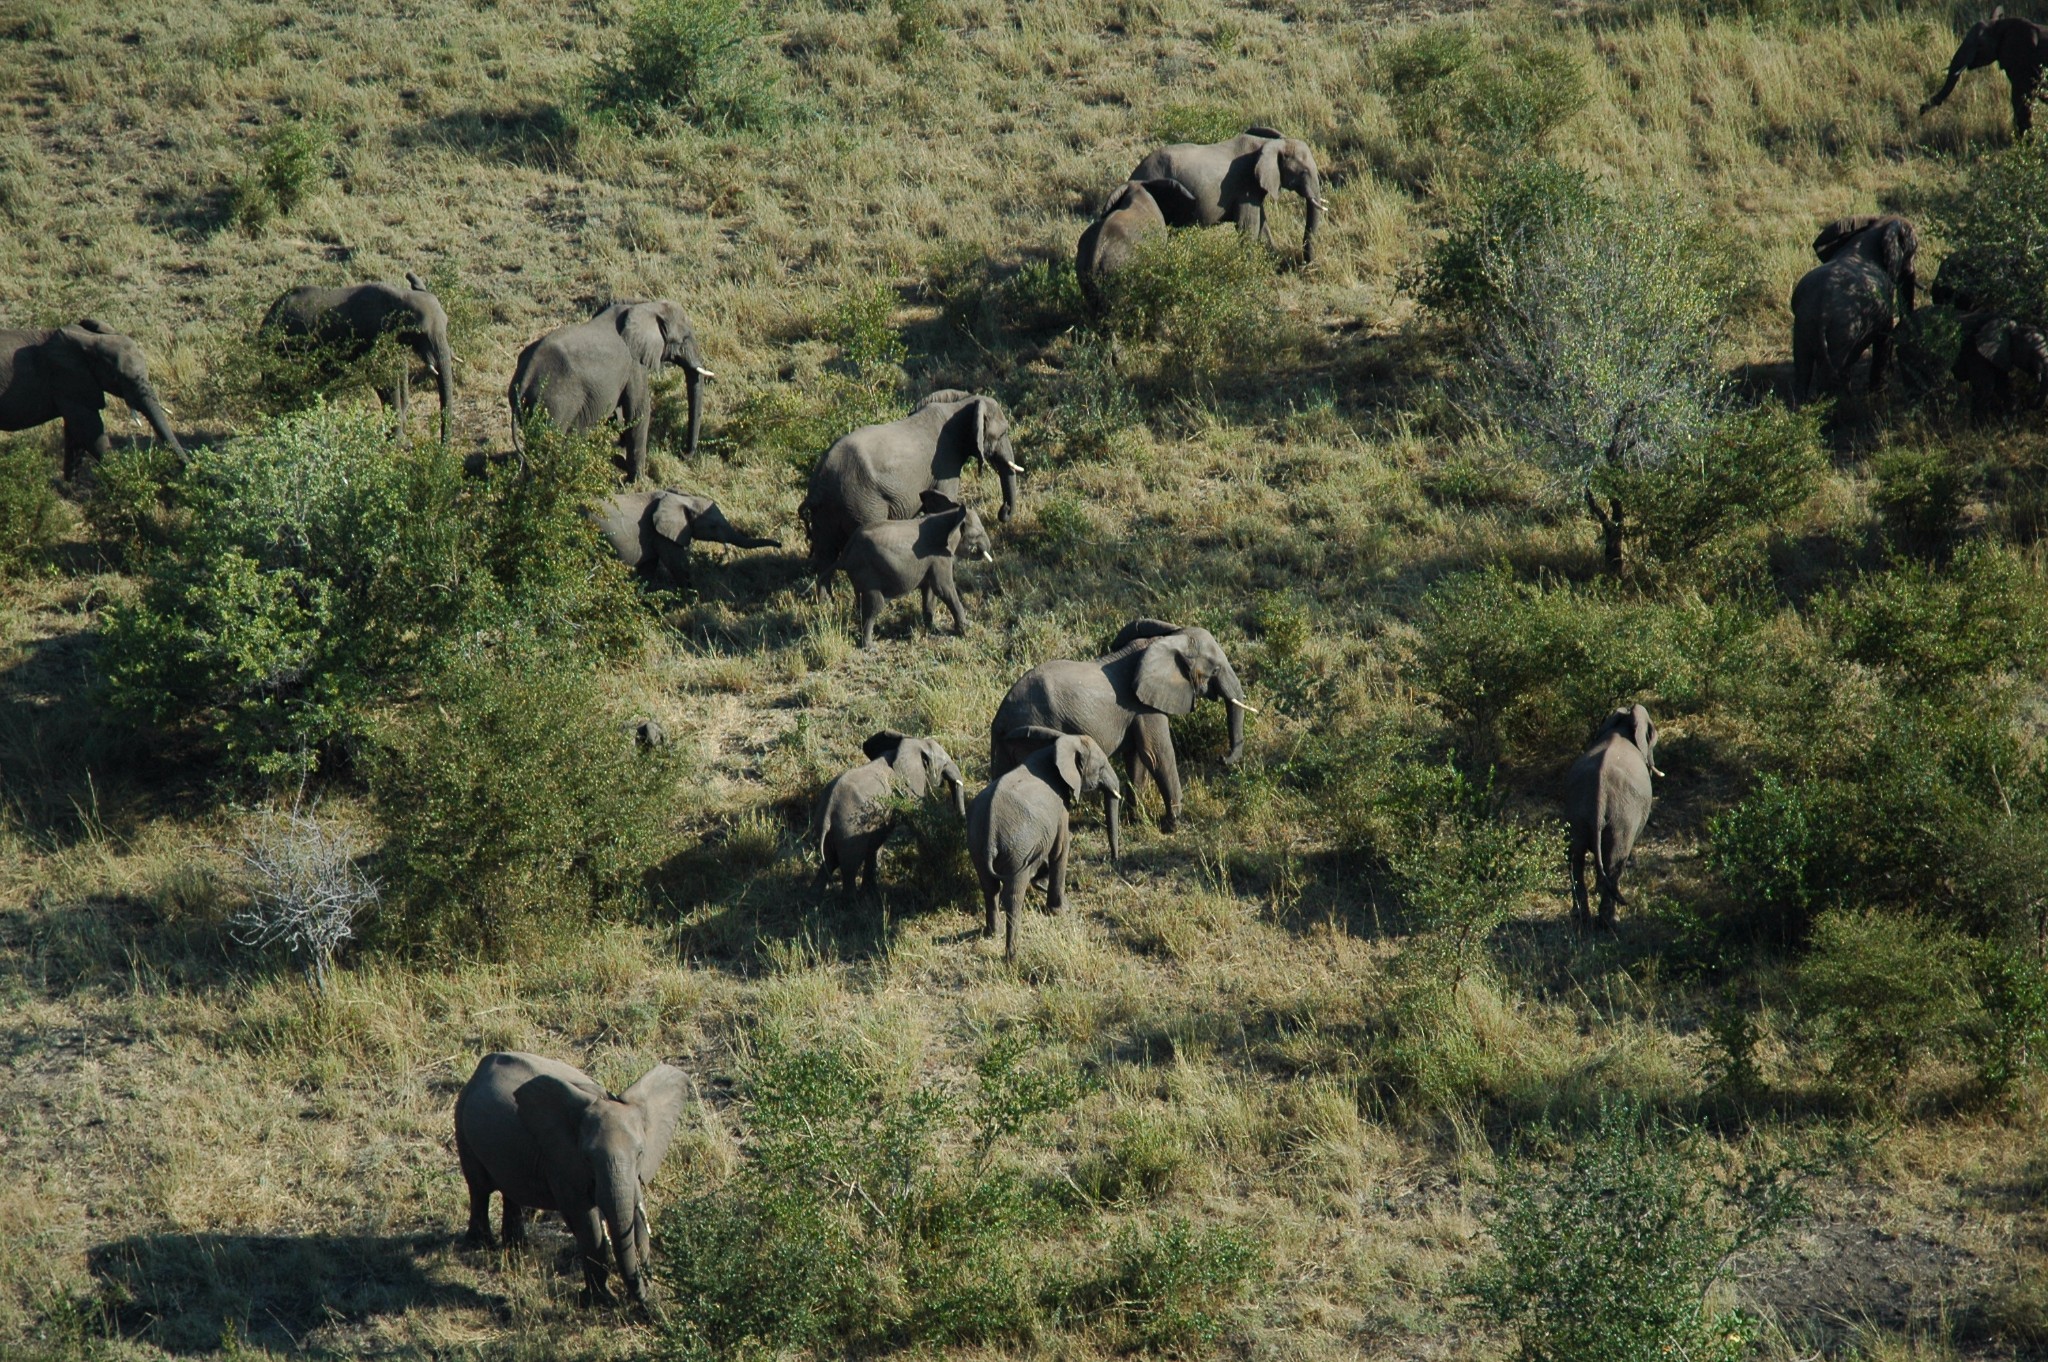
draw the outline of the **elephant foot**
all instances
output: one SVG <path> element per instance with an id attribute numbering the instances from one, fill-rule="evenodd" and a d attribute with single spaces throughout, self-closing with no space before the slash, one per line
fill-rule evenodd
<path id="1" fill-rule="evenodd" d="M 466 1246 L 478 1248 L 492 1248 L 497 1246 L 497 1240 L 487 1227 L 470 1226 L 462 1237 L 462 1241 Z"/>
<path id="2" fill-rule="evenodd" d="M 1177 831 L 1180 815 L 1178 809 L 1168 809 L 1162 813 L 1158 825 L 1161 832 L 1170 834 Z"/>

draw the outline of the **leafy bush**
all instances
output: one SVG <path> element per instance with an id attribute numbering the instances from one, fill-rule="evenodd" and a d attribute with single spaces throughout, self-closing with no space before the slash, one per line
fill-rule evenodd
<path id="1" fill-rule="evenodd" d="M 2039 1069 L 2048 1055 L 2048 971 L 2036 949 L 1986 941 L 1976 948 L 1973 975 L 1974 988 L 1981 1005 L 1980 1013 L 1964 1034 L 1981 1083 L 1989 1094 L 2002 1094 L 2027 1073 Z"/>
<path id="2" fill-rule="evenodd" d="M 1470 1286 L 1488 1316 L 1517 1330 L 1523 1362 L 1631 1362 L 1668 1356 L 1698 1362 L 1732 1362 L 1748 1355 L 1754 1327 L 1744 1315 L 1710 1310 L 1706 1295 L 1729 1274 L 1728 1260 L 1735 1252 L 1772 1234 L 1799 1209 L 1799 1199 L 1774 1171 L 1753 1175 L 1746 1186 L 1728 1187 L 1709 1181 L 1707 1152 L 1693 1136 L 1682 1131 L 1667 1139 L 1653 1131 L 1653 1115 L 1626 1100 L 1603 1104 L 1596 1127 L 1574 1145 L 1562 1168 L 1545 1170 L 1530 1157 L 1527 1143 L 1502 1166 L 1496 1207 L 1486 1219 L 1499 1251 L 1474 1274 Z"/>
<path id="3" fill-rule="evenodd" d="M 96 464 L 93 490 L 83 509 L 87 524 L 103 546 L 126 551 L 161 547 L 169 531 L 166 500 L 181 471 L 179 456 L 159 442 L 115 447 Z"/>
<path id="4" fill-rule="evenodd" d="M 622 738 L 623 722 L 598 690 L 586 666 L 562 657 L 516 649 L 459 654 L 427 681 L 421 704 L 381 730 L 384 746 L 371 762 L 370 790 L 380 820 L 390 832 L 382 863 L 400 907 L 379 917 L 376 935 L 381 944 L 416 951 L 431 948 L 497 957 L 528 955 L 550 938 L 580 929 L 593 915 L 637 907 L 641 878 L 663 851 L 664 803 L 673 773 L 659 755 L 640 755 Z"/>
<path id="5" fill-rule="evenodd" d="M 51 486 L 50 463 L 39 436 L 0 438 L 0 579 L 24 573 L 56 540 L 64 525 L 64 506 Z"/>
<path id="6" fill-rule="evenodd" d="M 1124 267 L 1103 281 L 1104 316 L 1113 335 L 1148 344 L 1162 379 L 1173 384 L 1214 379 L 1240 357 L 1270 351 L 1280 319 L 1273 298 L 1271 253 L 1240 234 L 1193 230 L 1163 233 L 1141 241 Z"/>
<path id="7" fill-rule="evenodd" d="M 780 383 L 749 393 L 735 405 L 720 443 L 786 464 L 796 476 L 807 478 L 820 456 L 841 436 L 858 427 L 900 418 L 907 411 L 894 383 L 871 383 L 842 373 L 825 372 L 797 383 Z"/>
<path id="8" fill-rule="evenodd" d="M 307 119 L 288 119 L 264 136 L 254 165 L 237 174 L 230 182 L 229 218 L 251 235 L 264 229 L 275 217 L 292 215 L 328 176 L 333 133 L 324 123 Z"/>
<path id="9" fill-rule="evenodd" d="M 2031 673 L 2048 661 L 2048 603 L 2038 574 L 2014 551 L 1984 543 L 1959 554 L 1948 569 L 1909 561 L 1818 600 L 1815 611 L 1843 658 L 1878 669 L 1890 687 L 1909 694 L 1936 695 L 1978 685 L 1987 675 L 2004 672 Z"/>
<path id="10" fill-rule="evenodd" d="M 591 101 L 644 130 L 670 114 L 711 132 L 771 131 L 784 117 L 775 75 L 762 58 L 763 25 L 748 0 L 636 0 L 615 51 L 600 65 L 592 80 Z"/>
<path id="11" fill-rule="evenodd" d="M 945 321 L 959 333 L 984 344 L 998 344 L 1006 337 L 1044 335 L 1070 327 L 1083 313 L 1083 301 L 1071 258 L 1032 258 L 1012 268 L 968 242 L 937 253 L 929 269 L 926 292 L 940 303 Z"/>
<path id="12" fill-rule="evenodd" d="M 1063 1312 L 1107 1324 L 1112 1342 L 1120 1351 L 1193 1355 L 1222 1338 L 1236 1303 L 1269 1266 L 1265 1245 L 1246 1231 L 1222 1224 L 1199 1230 L 1178 1217 L 1159 1230 L 1144 1226 L 1125 1226 L 1112 1243 L 1109 1261 L 1101 1272 L 1057 1293 Z"/>
<path id="13" fill-rule="evenodd" d="M 1881 1096 L 1892 1094 L 1918 1062 L 1950 1048 L 1957 1038 L 1957 1020 L 1969 1011 L 1969 948 L 1952 928 L 1907 912 L 1841 909 L 1822 914 L 1815 923 L 1809 953 L 1800 963 L 1796 977 L 1799 997 L 1817 1026 L 1820 1051 L 1832 1061 L 1832 1074 L 1853 1086 Z"/>
<path id="14" fill-rule="evenodd" d="M 2017 140 L 2011 147 L 1982 155 L 1970 164 L 1950 195 L 1931 206 L 1927 224 L 1951 249 L 1951 257 L 1943 262 L 1941 276 L 1975 306 L 1995 305 L 2008 316 L 2036 325 L 2048 324 L 2048 145 L 2038 138 Z"/>
<path id="15" fill-rule="evenodd" d="M 1480 967 L 1492 936 L 1524 900 L 1555 878 L 1555 838 L 1501 819 L 1490 783 L 1474 784 L 1454 769 L 1446 766 L 1435 811 L 1420 818 L 1411 836 L 1393 842 L 1388 863 L 1414 924 L 1426 935 L 1403 953 L 1442 985 L 1455 990 L 1467 974 Z"/>
<path id="16" fill-rule="evenodd" d="M 1486 45 L 1471 25 L 1441 21 L 1423 28 L 1405 40 L 1382 43 L 1375 52 L 1379 88 L 1385 93 L 1405 140 L 1420 147 L 1442 150 L 1470 149 L 1489 159 L 1502 159 L 1543 146 L 1553 132 L 1588 104 L 1591 89 L 1573 54 L 1561 45 L 1514 39 L 1497 48 Z"/>
<path id="17" fill-rule="evenodd" d="M 369 413 L 316 407 L 219 446 L 196 450 L 169 492 L 179 509 L 167 547 L 145 562 L 140 599 L 110 610 L 104 668 L 115 711 L 168 729 L 207 729 L 236 768 L 267 774 L 309 770 L 361 737 L 375 708 L 404 696 L 436 663 L 440 648 L 482 632 L 599 647 L 617 647 L 635 632 L 625 570 L 600 549 L 581 506 L 611 485 L 608 455 L 598 443 L 538 430 L 529 435 L 526 476 L 509 467 L 482 484 L 467 482 L 439 446 L 393 447 Z"/>
<path id="18" fill-rule="evenodd" d="M 1877 485 L 1871 497 L 1888 540 L 1900 550 L 1934 556 L 1945 556 L 1959 531 L 1962 509 L 1974 481 L 1949 450 L 1938 448 L 1890 448 L 1871 462 Z"/>
<path id="19" fill-rule="evenodd" d="M 892 324 L 897 299 L 894 289 L 884 281 L 866 287 L 850 289 L 835 307 L 828 321 L 828 330 L 838 345 L 845 362 L 860 374 L 903 364 L 909 349 Z"/>
<path id="20" fill-rule="evenodd" d="M 1456 214 L 1443 238 L 1432 247 L 1414 287 L 1425 306 L 1466 319 L 1483 316 L 1499 302 L 1497 286 L 1498 262 L 1526 248 L 1526 244 L 1566 224 L 1599 223 L 1609 207 L 1583 173 L 1547 158 L 1513 162 L 1485 181 L 1471 202 Z"/>
<path id="21" fill-rule="evenodd" d="M 1844 885 L 1840 840 L 1847 811 L 1840 808 L 1832 783 L 1788 784 L 1776 775 L 1765 774 L 1747 798 L 1709 821 L 1710 860 L 1717 873 L 1754 913 L 1770 921 L 1789 938 L 1802 937 L 1815 912 L 1834 901 Z"/>

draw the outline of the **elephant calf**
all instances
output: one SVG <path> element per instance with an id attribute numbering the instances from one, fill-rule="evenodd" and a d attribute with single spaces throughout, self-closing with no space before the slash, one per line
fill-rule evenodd
<path id="1" fill-rule="evenodd" d="M 1987 310 L 1967 313 L 1959 321 L 1961 345 L 1952 374 L 1971 388 L 1973 413 L 1980 418 L 2011 407 L 2014 372 L 2026 373 L 2034 383 L 2033 407 L 2048 405 L 2048 337 L 2038 328 L 2014 322 Z"/>
<path id="2" fill-rule="evenodd" d="M 651 583 L 664 573 L 674 585 L 688 582 L 689 546 L 696 541 L 723 543 L 746 549 L 781 547 L 779 540 L 750 535 L 733 526 L 711 498 L 666 489 L 653 491 L 617 493 L 596 505 L 590 517 L 625 565 Z"/>
<path id="3" fill-rule="evenodd" d="M 1584 929 L 1590 917 L 1584 862 L 1591 855 L 1600 899 L 1600 926 L 1612 929 L 1617 905 L 1626 904 L 1618 885 L 1653 805 L 1651 777 L 1664 775 L 1655 765 L 1656 727 L 1641 704 L 1615 711 L 1596 734 L 1594 744 L 1568 771 L 1565 784 L 1565 806 L 1569 829 L 1569 864 L 1573 887 L 1573 922 Z"/>
<path id="4" fill-rule="evenodd" d="M 870 760 L 837 776 L 823 791 L 814 810 L 809 839 L 821 856 L 821 866 L 812 893 L 823 894 L 835 869 L 842 877 L 842 889 L 851 894 L 857 869 L 861 874 L 863 891 L 875 893 L 878 851 L 896 828 L 889 801 L 898 792 L 921 799 L 942 785 L 950 790 L 955 812 L 966 817 L 964 778 L 941 744 L 885 730 L 872 735 L 862 747 Z"/>
<path id="5" fill-rule="evenodd" d="M 643 1197 L 670 1145 L 691 1085 L 684 1072 L 666 1064 L 657 1065 L 619 1096 L 613 1096 L 578 1069 L 531 1053 L 499 1052 L 483 1057 L 455 1104 L 455 1144 L 470 1203 L 468 1237 L 473 1243 L 490 1244 L 489 1199 L 494 1191 L 503 1197 L 503 1240 L 508 1247 L 523 1242 L 525 1209 L 555 1210 L 563 1216 L 581 1249 L 585 1280 L 584 1303 L 610 1302 L 604 1246 L 607 1234 L 630 1297 L 644 1305 L 651 1242 Z"/>
<path id="6" fill-rule="evenodd" d="M 0 431 L 21 431 L 61 418 L 64 430 L 64 478 L 75 479 L 84 456 L 103 457 L 111 447 L 102 415 L 106 395 L 112 393 L 145 418 L 156 435 L 178 456 L 185 454 L 148 379 L 145 354 L 137 342 L 95 319 L 82 319 L 73 325 L 46 330 L 0 330 Z"/>
<path id="7" fill-rule="evenodd" d="M 959 559 L 992 561 L 990 539 L 976 512 L 936 492 L 923 493 L 924 514 L 910 520 L 888 520 L 867 525 L 854 532 L 834 566 L 851 581 L 859 604 L 859 642 L 864 650 L 871 646 L 875 619 L 886 601 L 900 598 L 915 590 L 921 591 L 925 627 L 935 633 L 934 594 L 943 599 L 953 617 L 955 635 L 965 633 L 966 616 L 955 580 L 955 563 Z"/>
<path id="8" fill-rule="evenodd" d="M 1079 286 L 1091 307 L 1104 307 L 1103 280 L 1129 263 L 1141 241 L 1168 231 L 1169 217 L 1175 220 L 1194 219 L 1200 209 L 1194 195 L 1175 179 L 1128 181 L 1113 194 L 1077 242 L 1076 271 Z M 1162 205 L 1174 207 L 1171 216 Z"/>
<path id="9" fill-rule="evenodd" d="M 1093 739 L 1029 725 L 1003 735 L 1002 741 L 1012 751 L 1039 744 L 1021 763 L 993 780 L 976 798 L 968 811 L 968 845 L 985 901 L 984 938 L 995 936 L 998 898 L 1006 917 L 1004 959 L 1014 961 L 1024 894 L 1041 874 L 1046 879 L 1048 911 L 1059 912 L 1065 907 L 1064 876 L 1071 843 L 1069 804 L 1073 799 L 1101 790 L 1109 807 L 1109 836 L 1114 847 L 1117 836 L 1117 806 L 1122 793 L 1106 752 Z"/>
<path id="10" fill-rule="evenodd" d="M 329 349 L 334 359 L 346 363 L 361 359 L 386 334 L 397 338 L 437 380 L 440 405 L 440 440 L 444 447 L 449 444 L 453 385 L 453 361 L 449 341 L 449 322 L 442 304 L 417 274 L 407 273 L 405 286 L 380 281 L 342 287 L 300 287 L 280 296 L 267 313 L 263 327 L 286 337 L 309 339 Z M 379 398 L 394 409 L 399 439 L 404 439 L 410 376 L 402 366 L 392 382 L 378 387 Z"/>
<path id="11" fill-rule="evenodd" d="M 1896 216 L 1860 216 L 1836 220 L 1823 227 L 1812 246 L 1822 263 L 1801 278 L 1791 297 L 1794 402 L 1812 397 L 1823 385 L 1842 388 L 1852 367 L 1867 349 L 1871 355 L 1869 386 L 1873 392 L 1882 387 L 1890 353 L 1896 316 L 1911 317 L 1916 287 L 1917 234 L 1908 222 Z"/>

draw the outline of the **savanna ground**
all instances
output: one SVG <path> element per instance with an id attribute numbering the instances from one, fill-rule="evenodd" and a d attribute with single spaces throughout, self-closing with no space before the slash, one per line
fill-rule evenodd
<path id="1" fill-rule="evenodd" d="M 138 591 L 131 559 L 80 517 L 0 599 L 0 965 L 8 1077 L 0 1092 L 0 1349 L 13 1356 L 626 1357 L 657 1345 L 652 1326 L 577 1309 L 565 1235 L 523 1258 L 457 1247 L 466 1202 L 448 1131 L 452 1095 L 483 1051 L 521 1047 L 570 1059 L 618 1089 L 658 1059 L 685 1065 L 704 1089 L 653 1198 L 669 1204 L 730 1173 L 743 1157 L 730 1077 L 771 1041 L 847 1048 L 894 1087 L 963 1082 L 988 1039 L 1022 1024 L 1079 1089 L 1032 1150 L 1088 1203 L 1054 1238 L 1078 1261 L 1131 1225 L 1228 1226 L 1264 1247 L 1219 1324 L 1157 1346 L 1268 1358 L 1505 1356 L 1513 1342 L 1469 1307 L 1500 1155 L 1546 1120 L 1568 1140 L 1613 1093 L 1705 1131 L 1707 1165 L 1797 1157 L 1812 1207 L 1717 1290 L 1758 1317 L 1762 1356 L 2020 1357 L 2048 1348 L 2040 1079 L 1980 1100 L 1960 1059 L 1934 1052 L 1872 1100 L 1812 1043 L 1792 951 L 1767 930 L 1702 939 L 1699 926 L 1745 905 L 1710 853 L 1710 824 L 1789 743 L 1770 723 L 1773 659 L 1821 657 L 1813 602 L 1889 567 L 1871 469 L 1894 446 L 1951 448 L 1972 472 L 1957 519 L 1965 540 L 2016 539 L 2005 491 L 2044 454 L 2039 425 L 1985 429 L 1905 402 L 1846 404 L 1812 492 L 1755 538 L 1761 569 L 1739 590 L 1651 576 L 1586 608 L 1658 620 L 1640 666 L 1557 647 L 1486 733 L 1434 688 L 1459 641 L 1431 589 L 1490 567 L 1560 598 L 1603 575 L 1594 528 L 1468 411 L 1463 337 L 1412 301 L 1427 245 L 1504 162 L 1547 148 L 1613 195 L 1663 195 L 1699 214 L 1738 278 L 1719 361 L 1759 394 L 1787 356 L 1787 298 L 1818 222 L 1847 212 L 1916 211 L 2007 132 L 2003 78 L 1977 73 L 1936 117 L 1914 116 L 1954 45 L 1947 11 L 1476 10 L 1328 2 L 786 3 L 765 9 L 773 126 L 709 133 L 671 119 L 639 130 L 582 111 L 589 75 L 621 42 L 621 14 L 508 0 L 338 6 L 11 1 L 0 13 L 0 316 L 18 326 L 96 315 L 143 340 L 178 427 L 199 447 L 259 421 L 218 379 L 269 298 L 293 283 L 431 274 L 458 315 L 460 453 L 505 448 L 504 384 L 522 344 L 614 296 L 682 300 L 713 368 L 702 458 L 657 469 L 790 549 L 748 556 L 701 549 L 693 589 L 648 602 L 641 639 L 601 677 L 618 715 L 659 717 L 678 753 L 659 768 L 660 854 L 637 904 L 518 954 L 352 950 L 324 999 L 288 960 L 239 947 L 224 924 L 247 892 L 237 848 L 267 794 L 223 776 L 199 743 L 108 718 L 96 658 L 107 610 Z M 1081 812 L 1071 914 L 1030 916 L 1015 969 L 978 937 L 956 858 L 906 837 L 884 860 L 884 904 L 812 904 L 801 826 L 813 792 L 883 725 L 939 737 L 980 787 L 988 716 L 1013 677 L 1044 658 L 1088 655 L 1139 613 L 1214 629 L 1259 705 L 1241 765 L 1226 770 L 1214 705 L 1175 725 L 1190 789 L 1180 832 L 1131 823 L 1120 874 Z M 1315 270 L 1294 269 L 1299 201 L 1275 211 L 1283 266 L 1253 283 L 1273 305 L 1221 355 L 1130 352 L 1120 379 L 1056 282 L 1087 215 L 1150 145 L 1260 122 L 1310 140 L 1324 164 L 1331 212 Z M 997 393 L 1016 417 L 1024 506 L 970 582 L 967 636 L 926 638 L 899 602 L 869 655 L 852 647 L 850 603 L 811 597 L 795 514 L 807 461 L 848 421 L 950 385 Z M 1409 920 L 1372 799 L 1395 761 L 1456 761 L 1556 853 L 1482 954 L 1417 1013 Z M 1568 929 L 1555 792 L 1585 733 L 1610 704 L 1642 697 L 1664 725 L 1659 798 L 1620 935 L 1583 944 Z M 1584 93 L 1522 144 L 1485 149 L 1439 111 L 1404 106 L 1382 49 L 1444 22 L 1470 25 L 1480 66 L 1535 46 Z M 288 124 L 323 128 L 302 203 L 251 211 L 240 188 Z M 1084 1357 L 1154 1344 L 1087 1317 L 958 1353 Z M 1868 741 L 1879 668 L 1825 659 L 1845 741 Z M 325 812 L 378 834 L 358 781 L 317 781 Z M 2017 729 L 2038 765 L 2038 675 L 2020 675 Z"/>

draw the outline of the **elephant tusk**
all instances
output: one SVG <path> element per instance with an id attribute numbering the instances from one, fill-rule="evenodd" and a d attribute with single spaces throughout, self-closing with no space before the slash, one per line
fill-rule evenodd
<path id="1" fill-rule="evenodd" d="M 987 562 L 993 561 L 993 557 L 991 552 L 984 550 L 980 555 L 980 561 Z"/>
<path id="2" fill-rule="evenodd" d="M 700 379 L 716 379 L 716 374 L 707 368 L 699 367 L 691 371 Z"/>
<path id="3" fill-rule="evenodd" d="M 1241 701 L 1225 698 L 1226 704 L 1233 706 L 1249 714 L 1260 714 L 1259 710 Z"/>
<path id="4" fill-rule="evenodd" d="M 1665 772 L 1651 764 L 1648 768 L 1653 775 L 1659 778 L 1665 778 Z"/>
<path id="5" fill-rule="evenodd" d="M 1119 791 L 1113 790 L 1108 790 L 1104 792 L 1112 799 L 1122 802 L 1122 797 Z"/>

